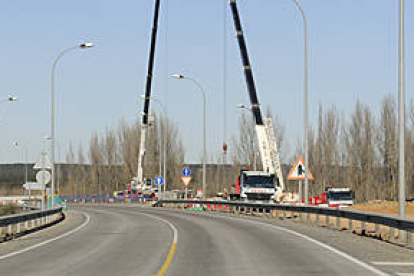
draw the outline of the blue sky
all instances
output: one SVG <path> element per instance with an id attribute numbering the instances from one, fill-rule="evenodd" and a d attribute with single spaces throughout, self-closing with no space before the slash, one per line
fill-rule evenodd
<path id="1" fill-rule="evenodd" d="M 144 90 L 154 0 L 82 1 L 16 0 L 3 2 L 0 11 L 0 97 L 5 97 L 10 93 L 20 96 L 19 102 L 0 104 L 0 163 L 23 161 L 23 153 L 10 146 L 15 139 L 29 148 L 29 160 L 35 160 L 44 145 L 43 136 L 49 132 L 50 100 L 50 72 L 54 58 L 64 48 L 88 41 L 96 43 L 97 47 L 84 51 L 74 51 L 64 57 L 58 67 L 56 81 L 57 105 L 57 133 L 62 149 L 66 149 L 70 141 L 86 144 L 92 132 L 102 131 L 108 126 L 115 126 L 121 118 L 131 122 L 138 116 L 142 106 L 139 96 Z M 201 155 L 201 96 L 191 83 L 168 78 L 172 73 L 182 73 L 198 80 L 208 93 L 208 146 L 211 157 L 219 154 L 223 138 L 223 71 L 226 66 L 226 95 L 227 141 L 235 133 L 239 111 L 235 107 L 237 103 L 249 103 L 231 16 L 226 0 L 163 0 L 155 71 L 153 95 L 165 102 L 170 116 L 178 125 L 187 150 L 187 161 L 196 162 Z M 389 93 L 397 95 L 397 76 L 398 0 L 302 0 L 302 4 L 308 17 L 310 50 L 310 86 L 311 120 L 316 123 L 318 103 L 322 103 L 326 108 L 335 105 L 347 115 L 351 112 L 357 98 L 377 111 L 383 96 Z M 302 26 L 299 14 L 291 0 L 238 0 L 261 104 L 269 107 L 285 124 L 291 150 L 302 133 Z M 406 14 L 407 100 L 414 95 L 414 3 L 406 0 Z"/>

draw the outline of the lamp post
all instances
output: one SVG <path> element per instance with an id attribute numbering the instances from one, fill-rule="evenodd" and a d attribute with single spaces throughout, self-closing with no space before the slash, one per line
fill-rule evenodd
<path id="1" fill-rule="evenodd" d="M 51 142 L 51 158 L 52 168 L 51 187 L 52 199 L 51 204 L 53 209 L 54 205 L 55 183 L 55 125 L 55 110 L 54 101 L 55 97 L 54 88 L 54 82 L 55 70 L 57 65 L 59 61 L 64 55 L 73 50 L 80 49 L 87 49 L 92 47 L 95 45 L 92 43 L 82 43 L 82 44 L 64 49 L 55 59 L 53 65 L 51 73 L 51 134 L 50 138 Z"/>
<path id="2" fill-rule="evenodd" d="M 164 116 L 166 119 L 162 132 L 163 132 L 163 156 L 164 160 L 163 165 L 163 176 L 164 180 L 163 195 L 164 200 L 165 198 L 166 189 L 167 183 L 167 140 L 168 120 L 166 114 L 166 109 L 164 104 L 156 98 L 154 97 L 149 97 L 149 99 L 155 102 L 160 106 Z M 141 99 L 147 99 L 144 95 L 140 95 Z M 161 163 L 161 159 L 160 157 L 160 161 Z"/>
<path id="3" fill-rule="evenodd" d="M 398 214 L 401 218 L 405 217 L 405 203 L 406 199 L 405 190 L 406 185 L 405 172 L 405 62 L 404 64 L 405 58 L 404 54 L 405 49 L 404 44 L 404 0 L 399 0 L 399 48 L 398 53 L 399 57 L 398 72 L 398 95 L 399 101 L 398 108 L 399 132 L 398 130 L 399 138 L 398 136 L 399 141 L 398 148 L 399 146 L 398 179 L 398 188 L 399 186 L 398 199 L 399 203 Z"/>
<path id="4" fill-rule="evenodd" d="M 253 153 L 253 170 L 255 171 L 257 170 L 256 163 L 256 153 L 254 149 L 254 132 L 255 118 L 253 114 L 252 112 L 252 114 L 253 124 L 251 130 L 251 146 Z M 244 104 L 238 103 L 237 106 L 237 108 L 242 109 L 249 110 L 247 111 L 252 111 L 252 109 Z"/>
<path id="5" fill-rule="evenodd" d="M 27 147 L 26 147 L 22 145 L 16 141 L 14 143 L 13 141 L 13 146 L 17 149 L 21 148 L 22 149 L 24 150 L 25 154 L 25 184 L 27 184 L 28 180 L 28 152 Z M 28 192 L 29 202 L 30 202 L 31 193 L 30 184 L 28 188 Z"/>
<path id="6" fill-rule="evenodd" d="M 57 173 L 57 191 L 60 196 L 60 180 L 61 170 L 61 166 L 58 166 Z M 56 141 L 55 142 L 58 148 L 58 158 L 61 163 L 61 146 L 60 142 Z M 51 137 L 46 135 L 45 138 L 46 140 L 50 141 L 52 140 Z"/>
<path id="7" fill-rule="evenodd" d="M 303 67 L 304 73 L 304 143 L 305 171 L 305 206 L 308 206 L 309 202 L 308 203 L 309 193 L 309 163 L 308 165 L 309 158 L 308 141 L 309 109 L 308 96 L 309 90 L 308 71 L 309 73 L 308 66 L 308 42 L 307 27 L 307 23 L 306 16 L 304 10 L 300 4 L 298 0 L 291 0 L 296 6 L 300 12 L 302 19 L 303 24 L 303 28 L 304 58 L 304 69 Z"/>
<path id="8" fill-rule="evenodd" d="M 171 77 L 178 79 L 185 79 L 190 81 L 196 85 L 198 87 L 202 94 L 203 98 L 203 174 L 202 178 L 203 190 L 203 197 L 205 200 L 207 192 L 206 181 L 206 97 L 205 92 L 203 88 L 198 81 L 195 80 L 189 77 L 178 74 L 175 74 Z"/>

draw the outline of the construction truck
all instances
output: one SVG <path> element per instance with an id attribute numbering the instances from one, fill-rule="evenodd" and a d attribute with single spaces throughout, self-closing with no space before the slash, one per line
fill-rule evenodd
<path id="1" fill-rule="evenodd" d="M 315 196 L 309 199 L 310 204 L 315 206 L 326 207 L 346 207 L 354 205 L 354 192 L 349 188 L 341 188 L 327 187 L 324 192 L 319 196 Z"/>
<path id="2" fill-rule="evenodd" d="M 284 185 L 283 177 L 280 163 L 280 159 L 271 118 L 263 118 L 256 90 L 252 69 L 249 58 L 246 43 L 238 10 L 236 0 L 230 0 L 230 6 L 232 13 L 241 57 L 243 65 L 243 69 L 250 99 L 250 109 L 254 118 L 256 135 L 258 142 L 262 163 L 263 171 L 257 172 L 242 171 L 239 176 L 239 189 L 240 199 L 245 200 L 261 199 L 266 200 L 275 199 L 279 199 L 283 197 Z"/>
<path id="3" fill-rule="evenodd" d="M 236 188 L 239 192 L 239 196 L 241 201 L 252 201 L 257 202 L 259 201 L 267 203 L 273 202 L 275 195 L 278 180 L 274 173 L 271 173 L 259 171 L 255 171 L 241 170 L 240 174 L 237 179 Z"/>

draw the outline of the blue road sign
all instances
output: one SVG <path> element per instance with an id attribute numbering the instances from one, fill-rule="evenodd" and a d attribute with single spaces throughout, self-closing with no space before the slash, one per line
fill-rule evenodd
<path id="1" fill-rule="evenodd" d="M 182 172 L 182 175 L 186 177 L 190 176 L 191 174 L 191 172 L 189 168 L 187 167 L 185 167 Z"/>
<path id="2" fill-rule="evenodd" d="M 158 186 L 164 185 L 163 184 L 164 180 L 163 177 L 159 176 L 157 176 L 154 180 L 155 184 Z"/>

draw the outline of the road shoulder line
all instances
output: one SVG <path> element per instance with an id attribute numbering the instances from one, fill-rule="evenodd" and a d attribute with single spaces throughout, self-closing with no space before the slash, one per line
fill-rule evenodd
<path id="1" fill-rule="evenodd" d="M 83 213 L 83 214 L 86 218 L 85 222 L 76 228 L 69 231 L 61 235 L 45 241 L 39 243 L 20 250 L 10 253 L 0 256 L 0 261 L 26 252 L 45 245 L 50 243 L 68 236 L 80 230 L 90 223 L 90 218 L 88 214 L 87 213 Z"/>
<path id="2" fill-rule="evenodd" d="M 158 276 L 164 276 L 169 267 L 173 259 L 176 249 L 178 241 L 178 231 L 176 227 L 170 222 L 169 221 L 159 217 L 158 216 L 142 212 L 139 213 L 146 216 L 147 216 L 160 221 L 168 225 L 173 231 L 173 242 L 171 246 L 171 248 L 165 261 L 160 270 L 159 270 L 156 275 Z"/>
<path id="3" fill-rule="evenodd" d="M 382 276 L 386 276 L 390 275 L 364 262 L 359 260 L 352 256 L 344 252 L 324 243 L 319 241 L 304 234 L 286 228 L 263 222 L 249 219 L 238 218 L 233 216 L 227 216 L 219 214 L 216 214 L 208 216 L 207 214 L 203 213 L 193 212 L 188 213 L 190 214 L 199 215 L 214 218 L 215 216 L 227 219 L 240 221 L 247 222 L 253 224 L 257 224 L 289 233 L 299 237 L 307 240 L 336 254 L 360 266 L 377 275 Z M 187 213 L 183 211 L 179 213 Z"/>

